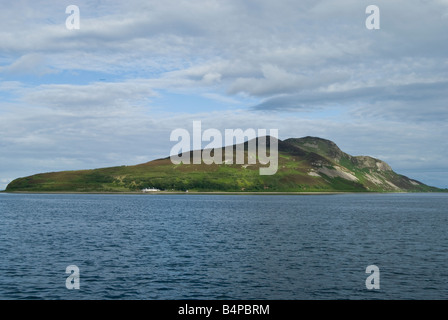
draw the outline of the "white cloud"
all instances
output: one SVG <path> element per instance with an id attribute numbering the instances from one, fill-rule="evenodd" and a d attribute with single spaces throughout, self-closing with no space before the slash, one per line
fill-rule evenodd
<path id="1" fill-rule="evenodd" d="M 57 84 L 51 85 L 41 85 L 31 89 L 27 89 L 23 94 L 23 101 L 29 104 L 42 106 L 64 110 L 74 112 L 72 113 L 87 112 L 92 113 L 96 111 L 107 112 L 111 112 L 118 114 L 128 111 L 126 109 L 132 107 L 132 103 L 139 104 L 156 95 L 150 86 L 147 81 L 136 80 L 112 83 L 102 82 L 97 82 L 86 85 Z"/>
<path id="2" fill-rule="evenodd" d="M 44 56 L 40 54 L 31 53 L 22 56 L 15 61 L 9 65 L 0 67 L 0 73 L 13 74 L 32 74 L 40 76 L 51 73 L 55 73 L 55 71 L 46 66 L 46 62 Z"/>

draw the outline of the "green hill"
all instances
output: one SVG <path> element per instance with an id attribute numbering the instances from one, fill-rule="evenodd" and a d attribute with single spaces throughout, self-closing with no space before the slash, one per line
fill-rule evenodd
<path id="1" fill-rule="evenodd" d="M 273 175 L 259 175 L 259 168 L 264 165 L 259 164 L 247 165 L 248 143 L 244 143 L 246 164 L 173 164 L 169 157 L 133 166 L 121 166 L 89 170 L 67 171 L 38 174 L 14 180 L 6 188 L 6 192 L 125 192 L 140 191 L 145 188 L 155 188 L 168 191 L 186 191 L 261 192 L 422 192 L 435 192 L 443 190 L 422 183 L 394 172 L 389 165 L 382 161 L 368 156 L 352 156 L 340 150 L 336 144 L 328 140 L 314 137 L 293 138 L 282 141 L 278 139 L 278 171 Z"/>

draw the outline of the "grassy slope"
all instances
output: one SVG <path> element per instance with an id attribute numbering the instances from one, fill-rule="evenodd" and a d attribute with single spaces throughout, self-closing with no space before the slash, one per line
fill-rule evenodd
<path id="1" fill-rule="evenodd" d="M 247 166 L 237 165 L 207 165 L 203 164 L 177 165 L 172 164 L 169 158 L 155 160 L 147 163 L 134 166 L 123 166 L 89 170 L 56 172 L 40 174 L 14 180 L 8 186 L 6 191 L 59 192 L 121 192 L 138 191 L 144 188 L 151 187 L 171 191 L 246 191 L 293 192 L 334 191 L 362 192 L 369 191 L 396 191 L 373 184 L 367 180 L 365 174 L 372 171 L 367 168 L 362 168 L 357 165 L 356 157 L 352 157 L 344 153 L 335 145 L 327 140 L 311 138 L 289 139 L 284 142 L 279 141 L 279 164 L 277 174 L 269 176 L 263 176 L 259 175 L 260 164 Z M 334 178 L 321 174 L 321 177 L 315 177 L 308 174 L 310 170 L 316 169 L 316 162 L 320 162 L 327 167 L 342 166 L 348 169 L 358 178 L 360 182 L 355 182 L 338 177 Z M 398 175 L 392 171 L 384 173 L 388 180 L 392 181 L 404 191 L 441 191 L 438 189 L 421 184 L 417 186 L 410 183 L 408 178 Z M 306 146 L 311 143 L 317 144 L 318 148 Z"/>

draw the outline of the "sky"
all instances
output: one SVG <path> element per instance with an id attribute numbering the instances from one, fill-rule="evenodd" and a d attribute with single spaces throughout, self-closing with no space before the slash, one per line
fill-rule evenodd
<path id="1" fill-rule="evenodd" d="M 193 121 L 202 121 L 202 129 L 278 129 L 279 139 L 315 136 L 334 141 L 342 150 L 352 155 L 368 155 L 386 161 L 397 172 L 433 186 L 448 188 L 448 0 L 336 0 L 237 0 L 79 1 L 1 0 L 0 21 L 0 191 L 13 179 L 38 173 L 137 164 L 168 156 L 176 142 L 170 141 L 170 133 L 177 128 L 192 130 Z M 366 29 L 366 7 L 373 4 L 379 8 L 380 29 Z M 67 29 L 68 5 L 77 5 L 80 13 L 79 29 Z"/>

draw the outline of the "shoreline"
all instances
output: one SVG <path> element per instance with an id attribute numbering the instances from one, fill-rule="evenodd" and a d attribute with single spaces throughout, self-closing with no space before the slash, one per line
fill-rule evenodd
<path id="1" fill-rule="evenodd" d="M 181 192 L 183 191 L 166 191 L 144 192 L 89 192 L 55 191 L 54 192 L 50 191 L 8 191 L 2 190 L 0 193 L 9 194 L 95 194 L 102 195 L 100 194 L 109 195 L 327 195 L 350 194 L 396 194 L 419 193 L 447 193 L 445 192 L 375 192 L 337 191 L 296 192 L 236 192 L 214 191 L 207 192 L 197 191 Z"/>
<path id="2" fill-rule="evenodd" d="M 146 192 L 83 192 L 61 191 L 53 191 L 55 192 L 47 191 L 48 192 L 40 191 L 0 191 L 0 193 L 13 194 L 101 194 L 124 195 L 171 195 L 175 194 L 190 195 L 310 195 L 337 194 L 364 193 L 364 192 L 310 192 L 236 192 L 214 191 L 209 192 L 195 191 L 184 192 L 180 191 L 168 191 Z"/>

